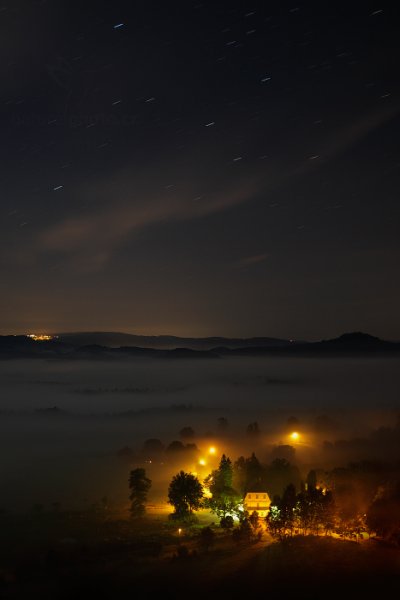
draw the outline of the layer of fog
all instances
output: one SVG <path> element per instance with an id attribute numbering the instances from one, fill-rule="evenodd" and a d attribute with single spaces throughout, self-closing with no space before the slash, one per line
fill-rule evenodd
<path id="1" fill-rule="evenodd" d="M 142 461 L 154 481 L 152 500 L 159 503 L 165 496 L 169 478 L 179 468 L 195 469 L 192 459 L 164 460 L 160 458 L 156 464 L 144 463 L 146 457 L 140 455 L 143 442 L 149 438 L 160 438 L 165 445 L 178 438 L 182 427 L 191 426 L 196 434 L 194 441 L 205 456 L 210 443 L 235 459 L 241 454 L 249 455 L 254 449 L 261 461 L 269 461 L 275 445 L 290 443 L 286 421 L 291 416 L 298 418 L 301 440 L 296 445 L 296 461 L 303 467 L 335 461 L 343 465 L 348 460 L 370 458 L 363 444 L 354 444 L 321 452 L 323 441 L 365 439 L 378 427 L 395 425 L 399 403 L 399 359 L 320 359 L 230 358 L 215 360 L 134 360 L 121 362 L 7 361 L 0 363 L 0 477 L 2 492 L 0 507 L 23 509 L 38 503 L 48 505 L 58 502 L 66 506 L 82 506 L 97 502 L 104 496 L 117 506 L 126 505 L 128 469 Z M 262 435 L 255 439 L 246 435 L 247 424 L 258 421 Z M 223 437 L 217 432 L 216 423 L 218 417 L 226 417 L 230 426 Z M 132 458 L 117 458 L 117 451 L 126 446 L 132 449 Z M 208 457 L 204 475 L 217 459 Z M 376 444 L 375 450 L 380 459 L 386 450 Z M 324 427 L 316 425 L 322 415 Z M 57 407 L 60 412 L 42 410 Z"/>

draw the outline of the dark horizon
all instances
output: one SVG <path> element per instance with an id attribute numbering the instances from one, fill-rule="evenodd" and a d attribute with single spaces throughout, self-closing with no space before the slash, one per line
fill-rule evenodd
<path id="1" fill-rule="evenodd" d="M 336 335 L 326 335 L 314 338 L 310 337 L 297 338 L 271 335 L 265 334 L 237 336 L 233 335 L 213 334 L 201 336 L 193 335 L 178 335 L 171 333 L 139 333 L 136 331 L 117 331 L 96 329 L 90 330 L 79 330 L 75 329 L 59 331 L 41 330 L 33 330 L 32 328 L 25 331 L 18 332 L 0 331 L 0 337 L 15 336 L 15 337 L 26 336 L 36 336 L 47 335 L 55 338 L 65 336 L 89 336 L 93 335 L 104 336 L 129 336 L 141 338 L 174 338 L 182 340 L 199 340 L 214 339 L 237 340 L 273 340 L 287 342 L 315 342 L 333 340 L 352 335 L 359 335 L 374 338 L 384 341 L 399 342 L 399 339 L 381 336 L 369 331 L 362 331 L 354 329 L 340 332 Z"/>

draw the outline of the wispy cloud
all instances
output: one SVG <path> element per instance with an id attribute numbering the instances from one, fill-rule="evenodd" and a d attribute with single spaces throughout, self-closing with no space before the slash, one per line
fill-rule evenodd
<path id="1" fill-rule="evenodd" d="M 289 177 L 304 174 L 338 155 L 399 114 L 400 110 L 397 106 L 391 105 L 361 117 L 352 123 L 348 123 L 324 141 L 321 148 L 317 148 L 318 160 L 305 160 L 304 156 L 288 157 L 287 163 L 270 164 L 268 170 L 248 172 L 241 178 L 234 172 L 221 172 L 210 174 L 210 165 L 197 165 L 194 159 L 191 173 L 186 168 L 184 175 L 173 165 L 153 165 L 145 171 L 136 172 L 129 168 L 121 169 L 106 176 L 82 185 L 73 194 L 82 200 L 84 208 L 75 215 L 64 216 L 57 222 L 45 227 L 37 234 L 32 247 L 32 257 L 56 252 L 61 260 L 70 260 L 73 266 L 81 270 L 95 271 L 102 269 L 124 241 L 151 226 L 201 218 L 230 209 L 255 198 L 287 183 Z M 236 264 L 243 268 L 268 260 L 266 253 L 243 258 Z"/>
<path id="2" fill-rule="evenodd" d="M 237 267 L 241 268 L 250 266 L 264 262 L 268 259 L 268 254 L 264 253 L 265 254 L 260 254 L 241 258 L 236 264 Z"/>
<path id="3" fill-rule="evenodd" d="M 395 118 L 400 114 L 400 105 L 395 102 L 392 104 L 380 107 L 378 110 L 362 115 L 357 119 L 350 123 L 346 123 L 337 129 L 335 133 L 328 136 L 323 142 L 320 147 L 316 148 L 318 154 L 309 156 L 307 163 L 300 166 L 294 169 L 293 174 L 297 174 L 305 172 L 311 168 L 315 168 L 329 160 L 347 151 L 348 149 L 357 144 L 374 131 L 383 125 Z"/>
<path id="4" fill-rule="evenodd" d="M 169 186 L 154 185 L 154 176 L 148 178 L 136 177 L 127 171 L 121 171 L 110 178 L 90 184 L 79 190 L 80 195 L 91 200 L 90 207 L 85 214 L 66 218 L 40 232 L 36 241 L 36 245 L 38 253 L 55 252 L 69 256 L 79 255 L 82 268 L 97 270 L 103 266 L 121 243 L 131 236 L 148 227 L 164 223 L 196 219 L 226 210 L 252 199 L 258 187 L 255 182 L 242 181 L 236 186 L 215 186 L 211 192 L 199 193 L 199 186 L 185 182 Z M 98 208 L 93 208 L 94 197 Z M 158 172 L 158 180 L 163 180 Z"/>

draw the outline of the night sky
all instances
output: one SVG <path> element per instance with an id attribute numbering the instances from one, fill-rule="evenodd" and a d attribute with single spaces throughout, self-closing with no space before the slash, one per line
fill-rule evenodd
<path id="1" fill-rule="evenodd" d="M 1 267 L 0 290 L 1 333 L 113 330 L 150 334 L 251 336 L 262 335 L 309 339 L 335 336 L 346 331 L 360 330 L 391 339 L 400 339 L 399 305 L 400 63 L 399 18 L 388 2 L 309 2 L 137 1 L 5 0 L 0 4 L 1 132 Z"/>

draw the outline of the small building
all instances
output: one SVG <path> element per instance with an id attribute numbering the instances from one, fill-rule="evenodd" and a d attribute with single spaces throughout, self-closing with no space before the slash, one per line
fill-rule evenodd
<path id="1" fill-rule="evenodd" d="M 259 492 L 248 492 L 245 497 L 244 502 L 244 510 L 251 514 L 255 511 L 257 512 L 259 517 L 266 517 L 268 513 L 271 502 L 270 498 L 267 492 L 263 491 Z"/>

